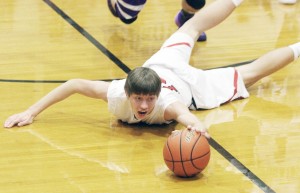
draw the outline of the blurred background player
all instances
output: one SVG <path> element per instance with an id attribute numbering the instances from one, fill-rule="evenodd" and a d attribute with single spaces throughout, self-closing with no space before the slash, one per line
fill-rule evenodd
<path id="1" fill-rule="evenodd" d="M 143 8 L 146 3 L 147 0 L 107 0 L 107 2 L 109 9 L 114 16 L 119 18 L 122 22 L 126 24 L 130 24 L 134 22 L 137 18 L 139 13 Z M 205 0 L 182 0 L 182 8 L 177 14 L 175 17 L 175 24 L 179 27 L 180 27 L 188 20 L 193 17 L 196 12 L 205 6 Z M 206 41 L 207 39 L 205 32 L 201 32 L 203 33 L 199 36 L 198 41 Z"/>

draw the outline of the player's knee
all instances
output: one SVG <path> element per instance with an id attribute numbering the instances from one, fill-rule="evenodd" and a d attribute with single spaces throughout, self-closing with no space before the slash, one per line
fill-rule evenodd
<path id="1" fill-rule="evenodd" d="M 193 8 L 197 10 L 198 10 L 205 6 L 206 1 L 204 0 L 186 0 L 186 3 Z"/>
<path id="2" fill-rule="evenodd" d="M 115 6 L 116 13 L 120 20 L 127 24 L 129 24 L 133 22 L 137 19 L 137 16 L 139 13 L 143 8 L 146 2 L 146 0 L 117 0 Z"/>

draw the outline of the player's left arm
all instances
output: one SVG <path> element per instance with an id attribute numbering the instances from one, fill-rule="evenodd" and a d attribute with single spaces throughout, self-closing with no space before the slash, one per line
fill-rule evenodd
<path id="1" fill-rule="evenodd" d="M 165 120 L 175 120 L 179 123 L 190 129 L 194 129 L 199 132 L 203 133 L 205 136 L 209 138 L 210 137 L 207 131 L 207 129 L 201 121 L 192 113 L 190 111 L 184 104 L 178 101 L 177 102 L 171 103 L 166 109 L 164 115 Z"/>
<path id="2" fill-rule="evenodd" d="M 73 79 L 66 82 L 54 89 L 24 111 L 20 113 L 15 114 L 6 119 L 4 123 L 4 128 L 10 128 L 14 126 L 22 126 L 27 125 L 33 123 L 34 118 L 43 111 L 49 107 L 67 98 L 72 95 L 77 93 L 85 96 L 93 98 L 100 99 L 107 101 L 107 94 L 108 88 L 110 84 L 109 82 L 99 81 L 93 81 L 81 79 Z"/>

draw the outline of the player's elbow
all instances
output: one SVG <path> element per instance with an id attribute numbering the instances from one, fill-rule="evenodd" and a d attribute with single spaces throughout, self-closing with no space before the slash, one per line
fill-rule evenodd
<path id="1" fill-rule="evenodd" d="M 79 93 L 81 89 L 82 81 L 84 80 L 80 79 L 71 79 L 69 80 L 64 83 L 65 87 L 65 89 L 69 90 L 70 94 Z"/>

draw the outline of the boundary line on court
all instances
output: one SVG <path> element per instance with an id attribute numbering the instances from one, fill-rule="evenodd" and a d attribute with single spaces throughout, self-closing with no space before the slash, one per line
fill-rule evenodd
<path id="1" fill-rule="evenodd" d="M 52 2 L 49 0 L 42 0 L 47 4 L 59 15 L 67 22 L 72 26 L 81 34 L 88 40 L 103 53 L 108 57 L 118 66 L 125 72 L 127 73 L 132 70 L 127 66 L 120 60 L 111 52 L 107 49 L 100 43 L 89 33 L 78 24 L 71 18 L 58 7 Z"/>
<path id="2" fill-rule="evenodd" d="M 29 80 L 13 79 L 0 79 L 0 82 L 12 82 L 29 83 L 63 83 L 67 81 L 68 80 Z M 207 70 L 219 68 L 232 67 L 234 67 L 241 66 L 249 63 L 253 61 L 254 60 L 249 60 L 251 61 L 247 61 L 233 64 L 219 67 L 207 69 L 204 70 Z M 107 81 L 120 80 L 120 78 L 115 78 L 117 79 L 97 79 L 100 81 Z"/>
<path id="3" fill-rule="evenodd" d="M 276 192 L 257 176 L 252 172 L 243 164 L 231 154 L 223 147 L 212 138 L 208 139 L 210 145 L 217 151 L 234 166 L 249 179 L 255 184 L 262 190 L 267 193 L 274 193 Z"/>

